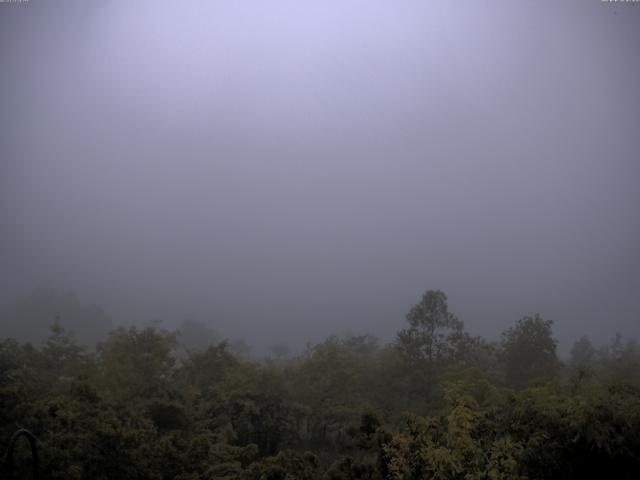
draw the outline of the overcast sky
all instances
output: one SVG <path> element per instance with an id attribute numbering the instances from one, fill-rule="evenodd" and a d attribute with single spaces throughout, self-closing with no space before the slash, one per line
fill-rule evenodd
<path id="1" fill-rule="evenodd" d="M 640 4 L 614 4 L 598 0 L 546 1 L 271 0 L 267 1 L 56 1 L 32 0 L 24 3 L 0 3 L 0 302 L 7 303 L 41 285 L 75 291 L 83 302 L 102 304 L 117 323 L 163 318 L 171 323 L 189 317 L 209 322 L 224 334 L 262 346 L 281 339 L 297 346 L 339 332 L 372 333 L 388 339 L 404 325 L 404 316 L 426 289 L 441 288 L 472 333 L 493 337 L 523 315 L 538 312 L 556 322 L 556 334 L 566 343 L 585 333 L 601 342 L 619 332 L 640 335 Z"/>

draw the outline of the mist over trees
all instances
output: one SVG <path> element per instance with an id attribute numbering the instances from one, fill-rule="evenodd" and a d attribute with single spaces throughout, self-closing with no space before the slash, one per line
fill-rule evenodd
<path id="1" fill-rule="evenodd" d="M 48 335 L 41 342 L 25 343 L 9 337 L 0 340 L 0 452 L 5 450 L 12 431 L 28 427 L 39 439 L 44 479 L 150 479 L 189 480 L 212 479 L 268 480 L 506 479 L 637 478 L 640 471 L 640 350 L 636 342 L 617 334 L 609 344 L 596 346 L 586 337 L 578 338 L 565 362 L 558 357 L 552 322 L 537 314 L 517 320 L 494 341 L 468 335 L 461 320 L 451 313 L 445 292 L 430 289 L 406 316 L 407 325 L 387 345 L 370 335 L 332 336 L 294 355 L 285 344 L 275 344 L 264 360 L 251 359 L 196 320 L 183 321 L 180 330 L 167 331 L 158 324 L 114 328 L 92 349 L 86 347 L 57 320 L 51 324 Z M 19 466 L 26 472 L 29 467 L 27 451 L 18 450 Z"/>
<path id="2" fill-rule="evenodd" d="M 39 452 L 42 480 L 640 480 L 640 317 L 640 0 L 487 1 L 297 0 L 91 0 L 0 0 L 0 460 L 0 480 L 31 479 L 28 444 L 20 437 L 11 466 L 12 438 L 23 434 Z"/>
<path id="3" fill-rule="evenodd" d="M 74 293 L 62 293 L 50 288 L 40 287 L 11 304 L 4 306 L 0 306 L 0 337 L 11 337 L 24 342 L 29 341 L 38 343 L 46 339 L 50 326 L 55 322 L 74 335 L 75 340 L 83 344 L 93 346 L 99 341 L 104 339 L 112 327 L 112 321 L 105 311 L 96 305 L 82 305 Z"/>

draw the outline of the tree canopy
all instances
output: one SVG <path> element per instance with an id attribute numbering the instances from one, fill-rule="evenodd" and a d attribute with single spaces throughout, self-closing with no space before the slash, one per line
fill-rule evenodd
<path id="1" fill-rule="evenodd" d="M 558 359 L 551 321 L 537 315 L 523 318 L 503 332 L 500 343 L 468 336 L 462 322 L 449 309 L 445 293 L 429 290 L 407 316 L 408 325 L 391 344 L 384 345 L 370 335 L 332 336 L 296 355 L 286 352 L 264 360 L 249 359 L 224 340 L 183 349 L 179 334 L 156 326 L 114 328 L 96 349 L 85 348 L 58 322 L 54 321 L 45 340 L 35 345 L 8 338 L 0 340 L 0 453 L 5 452 L 10 435 L 19 428 L 28 428 L 39 440 L 42 476 L 47 479 L 276 480 L 544 479 L 601 478 L 636 479 L 640 471 L 640 351 L 634 341 L 617 336 L 608 345 L 595 346 L 585 337 L 577 341 L 565 366 Z M 16 452 L 17 475 L 29 473 L 28 453 L 22 445 Z"/>

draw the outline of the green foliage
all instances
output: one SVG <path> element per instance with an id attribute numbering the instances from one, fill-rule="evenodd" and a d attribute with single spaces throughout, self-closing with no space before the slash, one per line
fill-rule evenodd
<path id="1" fill-rule="evenodd" d="M 177 345 L 175 334 L 149 327 L 142 329 L 134 327 L 127 328 L 121 327 L 112 332 L 108 339 L 98 345 L 98 352 L 104 386 L 111 396 L 125 400 L 163 396 L 171 389 L 170 381 L 172 377 L 175 360 L 173 353 Z"/>
<path id="2" fill-rule="evenodd" d="M 503 355 L 505 366 L 505 377 L 507 385 L 516 388 L 522 388 L 536 381 L 547 381 L 552 379 L 560 373 L 560 363 L 557 357 L 556 348 L 557 343 L 552 334 L 553 321 L 544 319 L 538 314 L 532 317 L 525 317 L 517 322 L 515 326 L 510 328 L 503 333 L 502 338 Z"/>
<path id="3" fill-rule="evenodd" d="M 525 317 L 504 333 L 500 345 L 466 335 L 462 323 L 449 312 L 444 293 L 430 290 L 408 316 L 409 328 L 401 332 L 395 344 L 383 346 L 372 336 L 333 336 L 296 357 L 281 354 L 277 360 L 252 361 L 222 341 L 180 351 L 176 334 L 156 328 L 117 328 L 93 351 L 77 344 L 74 337 L 57 321 L 41 345 L 24 344 L 12 339 L 0 340 L 0 453 L 5 452 L 10 435 L 18 428 L 28 428 L 38 437 L 42 456 L 42 474 L 45 479 L 199 480 L 212 479 L 245 480 L 408 480 L 417 479 L 476 480 L 605 478 L 636 479 L 640 470 L 640 353 L 636 343 L 618 336 L 605 348 L 596 348 L 585 337 L 575 344 L 564 375 L 557 357 L 551 322 L 538 317 Z M 19 462 L 27 452 L 20 446 L 17 452 Z"/>
<path id="4" fill-rule="evenodd" d="M 470 352 L 473 341 L 465 331 L 463 322 L 449 311 L 446 294 L 439 290 L 428 290 L 423 296 L 419 304 L 413 307 L 406 317 L 410 327 L 402 330 L 397 334 L 397 344 L 407 363 L 406 371 L 409 377 L 409 382 L 412 387 L 409 394 L 433 400 L 435 393 L 434 388 L 437 376 L 441 373 L 444 367 L 463 362 Z"/>
<path id="5" fill-rule="evenodd" d="M 411 327 L 398 332 L 398 344 L 407 357 L 416 362 L 425 361 L 431 363 L 441 361 L 448 361 L 459 359 L 463 354 L 467 340 L 464 330 L 464 323 L 449 311 L 446 294 L 439 290 L 429 290 L 424 294 L 420 303 L 413 307 L 407 315 L 407 321 Z"/>
<path id="6" fill-rule="evenodd" d="M 315 475 L 315 471 L 317 467 L 317 459 L 311 454 L 306 453 L 304 454 L 290 450 L 283 450 L 274 456 L 268 457 L 252 464 L 240 477 L 241 480 L 252 480 L 256 479 L 273 480 L 312 480 Z"/>

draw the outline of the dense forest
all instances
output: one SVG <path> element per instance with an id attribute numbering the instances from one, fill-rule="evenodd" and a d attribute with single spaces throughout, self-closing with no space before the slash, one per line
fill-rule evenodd
<path id="1" fill-rule="evenodd" d="M 567 360 L 559 360 L 552 322 L 536 314 L 519 319 L 495 341 L 469 335 L 462 321 L 450 311 L 444 292 L 431 290 L 407 313 L 405 328 L 386 346 L 370 335 L 333 337 L 292 356 L 283 345 L 265 359 L 253 359 L 227 342 L 185 347 L 184 332 L 166 330 L 157 325 L 113 329 L 95 348 L 86 347 L 53 316 L 49 336 L 37 345 L 7 337 L 0 342 L 0 452 L 5 452 L 12 433 L 19 428 L 27 428 L 38 438 L 41 476 L 53 479 L 156 479 L 161 480 L 246 479 L 348 480 L 355 479 L 501 479 L 640 478 L 640 347 L 618 335 L 606 346 L 594 346 L 586 336 L 576 341 Z M 16 451 L 17 474 L 29 478 L 29 453 L 25 441 Z"/>

